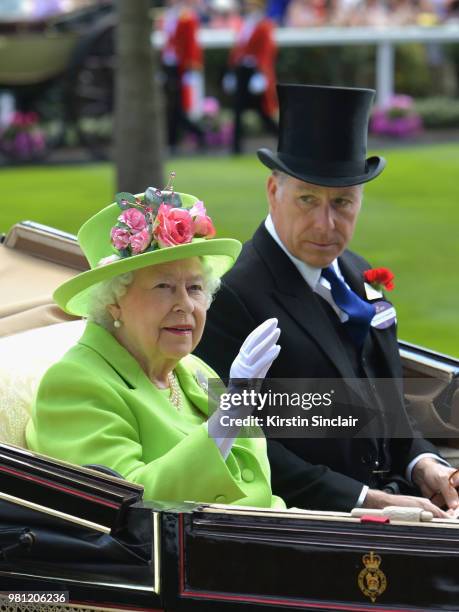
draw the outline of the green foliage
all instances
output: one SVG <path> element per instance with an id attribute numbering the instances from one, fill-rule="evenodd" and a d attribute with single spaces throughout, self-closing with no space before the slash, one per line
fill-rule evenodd
<path id="1" fill-rule="evenodd" d="M 415 108 L 422 118 L 424 126 L 427 128 L 447 129 L 448 128 L 459 128 L 459 101 L 455 99 L 439 96 L 417 100 L 415 103 Z"/>
<path id="2" fill-rule="evenodd" d="M 418 43 L 400 45 L 396 47 L 395 64 L 395 91 L 401 93 L 413 96 L 422 96 L 431 95 L 435 92 L 432 80 L 432 72 L 438 68 L 435 66 L 429 66 L 427 49 L 426 46 Z"/>
<path id="3" fill-rule="evenodd" d="M 123 210 L 130 208 L 131 206 L 135 206 L 137 203 L 136 197 L 134 195 L 127 192 L 120 192 L 115 195 L 115 200 L 119 207 Z"/>
<path id="4" fill-rule="evenodd" d="M 382 176 L 366 185 L 363 206 L 352 247 L 367 258 L 374 267 L 390 267 L 395 274 L 396 289 L 389 296 L 397 308 L 400 338 L 447 353 L 459 356 L 459 323 L 457 312 L 459 245 L 456 234 L 459 223 L 459 207 L 457 203 L 457 176 L 459 172 L 459 144 L 399 149 L 383 152 L 389 164 Z M 5 231 L 16 221 L 30 219 L 73 232 L 91 215 L 112 201 L 114 192 L 113 169 L 108 163 L 88 166 L 17 168 L 0 170 L 3 204 L 0 214 L 0 231 Z M 269 171 L 251 155 L 234 158 L 188 158 L 169 162 L 168 169 L 177 173 L 174 185 L 176 190 L 194 194 L 203 200 L 216 225 L 217 236 L 232 236 L 246 241 L 266 215 L 267 208 L 264 186 Z M 147 186 L 138 186 L 139 193 Z"/>
<path id="5" fill-rule="evenodd" d="M 217 97 L 222 100 L 225 106 L 230 106 L 230 99 L 223 94 L 221 84 L 222 79 L 227 67 L 228 55 L 228 50 L 224 49 L 206 49 L 204 57 L 206 88 L 206 95 Z"/>
<path id="6" fill-rule="evenodd" d="M 373 46 L 347 46 L 341 47 L 331 46 L 329 47 L 287 47 L 280 49 L 276 69 L 279 82 L 291 82 L 310 83 L 326 85 L 361 86 L 366 87 L 374 85 L 375 50 Z"/>
<path id="7" fill-rule="evenodd" d="M 367 87 L 374 87 L 375 81 L 376 49 L 374 45 L 350 45 L 346 46 L 314 47 L 284 47 L 279 49 L 276 65 L 276 73 L 279 82 L 312 83 L 316 84 Z M 430 66 L 427 46 L 416 43 L 395 46 L 395 90 L 400 93 L 416 96 L 435 95 L 439 90 L 435 76 L 440 70 L 438 66 Z M 230 106 L 230 99 L 222 93 L 221 80 L 227 65 L 228 51 L 220 49 L 210 49 L 205 52 L 206 80 L 206 91 L 219 99 L 224 106 Z"/>

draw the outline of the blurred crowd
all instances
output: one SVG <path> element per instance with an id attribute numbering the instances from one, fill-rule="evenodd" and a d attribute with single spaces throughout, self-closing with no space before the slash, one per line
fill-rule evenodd
<path id="1" fill-rule="evenodd" d="M 349 26 L 433 25 L 451 22 L 459 22 L 459 0 L 268 0 L 265 8 L 266 16 L 274 20 L 277 25 L 292 27 Z M 72 11 L 96 4 L 108 4 L 111 0 L 0 0 L 0 19 L 29 16 L 37 19 L 46 17 L 62 12 Z M 238 30 L 242 27 L 244 12 L 243 0 L 194 0 L 188 3 L 197 13 L 200 26 L 216 29 L 220 28 Z M 161 28 L 167 8 L 168 0 L 152 0 L 152 9 L 158 17 L 158 27 Z"/>
<path id="2" fill-rule="evenodd" d="M 200 145 L 205 145 L 205 134 L 201 131 L 199 120 L 202 115 L 203 69 L 203 55 L 197 34 L 200 27 L 235 29 L 235 43 L 229 53 L 222 87 L 230 102 L 233 113 L 233 125 L 230 140 L 231 149 L 236 155 L 243 150 L 244 113 L 249 110 L 255 111 L 266 131 L 275 135 L 277 128 L 276 120 L 277 102 L 275 87 L 277 48 L 274 33 L 276 26 L 295 27 L 346 26 L 388 27 L 409 25 L 432 26 L 452 21 L 459 15 L 459 0 L 167 0 L 167 5 L 161 13 L 156 26 L 165 36 L 162 58 L 168 114 L 168 142 L 172 152 L 179 141 L 179 133 L 190 132 Z M 437 67 L 443 63 L 443 50 L 437 45 L 429 45 L 428 50 L 428 62 Z"/>
<path id="3" fill-rule="evenodd" d="M 170 153 L 174 153 L 185 138 L 191 140 L 197 148 L 203 150 L 213 146 L 226 146 L 236 155 L 242 152 L 247 129 L 246 111 L 251 111 L 265 131 L 273 135 L 277 133 L 276 59 L 278 51 L 275 34 L 276 27 L 295 27 L 302 28 L 330 26 L 350 27 L 354 26 L 385 27 L 416 25 L 425 27 L 448 23 L 459 22 L 459 0 L 151 0 L 151 12 L 155 30 L 163 33 L 163 41 L 160 56 L 160 76 L 165 98 L 167 141 Z M 234 30 L 234 41 L 225 61 L 219 92 L 214 94 L 223 100 L 231 115 L 230 122 L 220 122 L 219 99 L 205 97 L 204 68 L 205 55 L 199 33 L 201 28 L 228 29 Z M 110 3 L 116 0 L 0 0 L 0 17 L 23 14 L 39 20 L 59 12 Z M 440 76 L 444 63 L 444 51 L 439 45 L 429 44 L 427 48 L 427 61 Z M 25 132 L 30 135 L 37 132 L 38 127 L 19 118 L 7 135 L 10 141 Z M 450 82 L 459 83 L 459 74 L 451 76 Z"/>
<path id="4" fill-rule="evenodd" d="M 459 22 L 459 0 L 268 0 L 266 7 L 266 15 L 274 20 L 279 25 L 289 27 L 358 26 L 391 26 L 414 25 L 430 26 L 455 21 Z M 243 21 L 244 9 L 240 0 L 196 0 L 195 5 L 202 26 L 213 28 L 227 28 L 239 30 Z"/>

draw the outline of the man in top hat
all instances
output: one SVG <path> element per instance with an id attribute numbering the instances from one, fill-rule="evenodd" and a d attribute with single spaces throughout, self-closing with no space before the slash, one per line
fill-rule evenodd
<path id="1" fill-rule="evenodd" d="M 429 442 L 413 435 L 398 381 L 403 377 L 397 342 L 395 311 L 382 295 L 365 282 L 364 273 L 372 267 L 360 256 L 348 250 L 361 207 L 363 184 L 377 177 L 384 170 L 385 160 L 377 155 L 366 159 L 368 118 L 374 95 L 374 90 L 298 85 L 279 85 L 280 119 L 278 152 L 260 148 L 257 156 L 272 172 L 267 181 L 268 215 L 244 248 L 235 266 L 223 279 L 222 287 L 209 311 L 205 333 L 198 352 L 221 376 L 225 377 L 243 339 L 250 330 L 268 317 L 277 317 L 281 331 L 281 352 L 269 371 L 270 378 L 335 379 L 353 380 L 370 415 L 381 427 L 359 437 L 268 439 L 273 491 L 283 497 L 289 506 L 347 511 L 355 507 L 382 508 L 388 505 L 416 506 L 431 511 L 437 516 L 445 516 L 441 509 L 429 501 L 430 497 L 452 509 L 458 505 L 458 494 L 448 480 L 454 470 L 443 461 Z M 392 379 L 383 399 L 377 389 L 380 379 Z M 404 438 L 384 436 L 388 424 L 404 434 Z"/>

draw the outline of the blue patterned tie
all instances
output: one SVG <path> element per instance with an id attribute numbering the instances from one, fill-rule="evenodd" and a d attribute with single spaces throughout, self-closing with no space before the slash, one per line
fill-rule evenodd
<path id="1" fill-rule="evenodd" d="M 337 275 L 332 266 L 322 269 L 322 276 L 328 280 L 331 286 L 331 294 L 337 306 L 349 316 L 349 320 L 344 323 L 346 329 L 355 343 L 358 347 L 362 346 L 370 328 L 370 324 L 376 312 L 375 306 L 367 302 L 362 299 L 350 289 L 346 285 Z"/>

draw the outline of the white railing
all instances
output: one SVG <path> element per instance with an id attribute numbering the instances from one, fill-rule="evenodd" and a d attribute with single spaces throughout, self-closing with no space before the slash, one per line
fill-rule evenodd
<path id="1" fill-rule="evenodd" d="M 277 28 L 275 35 L 279 47 L 288 47 L 356 45 L 376 45 L 376 80 L 375 84 L 378 104 L 383 104 L 393 95 L 394 87 L 394 45 L 414 42 L 427 43 L 442 43 L 459 42 L 459 24 L 423 27 L 417 26 L 410 26 L 396 27 L 391 26 L 371 27 L 335 27 L 301 28 Z M 229 30 L 222 30 L 202 29 L 198 35 L 204 48 L 229 48 L 234 44 L 235 34 Z M 154 44 L 160 47 L 164 39 L 161 32 L 154 32 Z"/>

